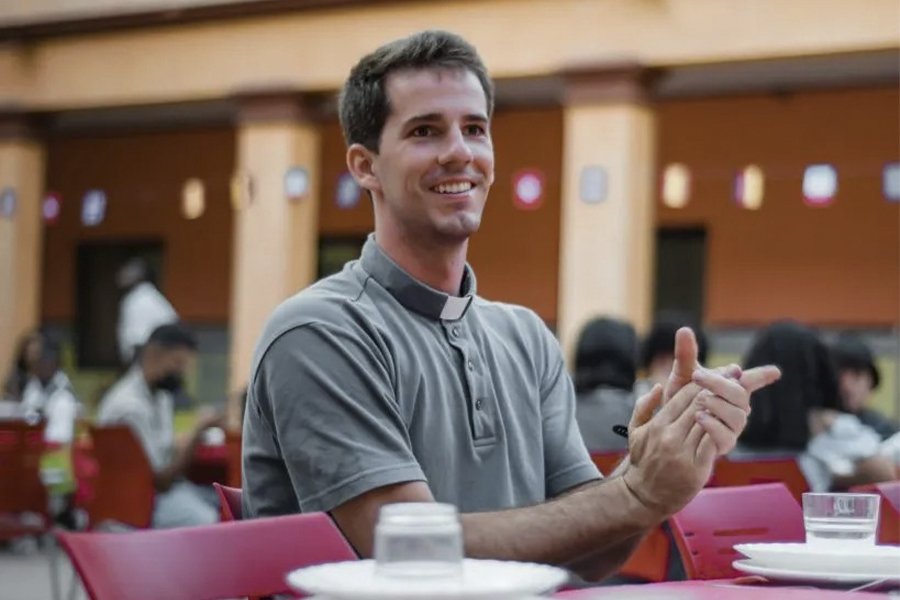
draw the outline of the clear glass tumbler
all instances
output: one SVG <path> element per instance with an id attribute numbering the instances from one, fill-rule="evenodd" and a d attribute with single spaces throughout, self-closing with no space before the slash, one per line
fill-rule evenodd
<path id="1" fill-rule="evenodd" d="M 430 503 L 400 503 L 386 505 L 381 508 L 375 530 L 374 556 L 377 574 L 394 577 L 459 577 L 462 571 L 463 555 L 463 541 L 462 530 L 457 509 L 452 504 Z"/>
<path id="2" fill-rule="evenodd" d="M 803 493 L 803 512 L 807 544 L 874 545 L 879 517 L 880 496 L 872 494 L 834 493 Z"/>

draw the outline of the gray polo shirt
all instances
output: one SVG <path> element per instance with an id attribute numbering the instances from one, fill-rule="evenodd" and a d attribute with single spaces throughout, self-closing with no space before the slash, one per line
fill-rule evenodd
<path id="1" fill-rule="evenodd" d="M 474 273 L 466 266 L 461 297 L 448 296 L 413 279 L 388 258 L 370 236 L 359 261 L 349 262 L 342 272 L 321 281 L 281 304 L 267 322 L 253 360 L 243 432 L 243 482 L 245 510 L 249 516 L 268 516 L 295 512 L 327 511 L 370 490 L 397 482 L 426 481 L 437 501 L 453 503 L 463 512 L 495 510 L 535 504 L 600 476 L 587 453 L 575 421 L 574 393 L 557 341 L 537 315 L 526 308 L 484 300 L 476 295 Z"/>

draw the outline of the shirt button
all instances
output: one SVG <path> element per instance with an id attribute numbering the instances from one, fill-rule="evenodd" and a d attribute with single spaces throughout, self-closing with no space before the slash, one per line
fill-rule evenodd
<path id="1" fill-rule="evenodd" d="M 483 405 L 484 403 L 482 399 L 478 399 L 475 403 L 475 409 L 480 411 L 481 409 L 482 411 Z"/>
<path id="2" fill-rule="evenodd" d="M 475 370 L 475 365 L 473 361 L 468 359 L 467 366 L 470 372 Z"/>
<path id="3" fill-rule="evenodd" d="M 459 327 L 453 327 L 451 331 L 452 336 L 456 338 L 458 338 L 460 334 L 460 331 Z"/>

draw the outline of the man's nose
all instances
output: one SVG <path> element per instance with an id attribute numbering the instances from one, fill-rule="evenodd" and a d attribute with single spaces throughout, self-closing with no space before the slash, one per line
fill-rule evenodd
<path id="1" fill-rule="evenodd" d="M 446 144 L 439 160 L 440 164 L 445 164 L 460 163 L 467 164 L 473 160 L 473 154 L 466 137 L 463 133 L 461 129 L 455 128 L 448 133 Z"/>

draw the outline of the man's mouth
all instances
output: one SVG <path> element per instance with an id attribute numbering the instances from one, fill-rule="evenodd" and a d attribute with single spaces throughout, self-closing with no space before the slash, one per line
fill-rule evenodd
<path id="1" fill-rule="evenodd" d="M 470 191 L 474 186 L 471 182 L 465 181 L 467 182 L 462 182 L 444 183 L 434 186 L 430 190 L 442 194 L 461 194 Z"/>

